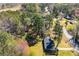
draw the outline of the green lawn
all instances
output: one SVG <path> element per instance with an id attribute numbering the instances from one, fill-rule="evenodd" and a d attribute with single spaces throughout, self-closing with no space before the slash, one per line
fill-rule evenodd
<path id="1" fill-rule="evenodd" d="M 75 56 L 73 52 L 71 51 L 59 51 L 58 54 L 58 56 Z"/>
<path id="2" fill-rule="evenodd" d="M 42 44 L 43 43 L 39 42 L 37 44 L 31 47 L 30 48 L 31 54 L 29 55 L 34 56 L 43 56 L 44 55 L 43 51 Z"/>

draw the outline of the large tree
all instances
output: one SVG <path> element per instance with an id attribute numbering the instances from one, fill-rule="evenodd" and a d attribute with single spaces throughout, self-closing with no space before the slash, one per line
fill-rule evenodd
<path id="1" fill-rule="evenodd" d="M 44 28 L 44 18 L 39 14 L 35 14 L 33 18 L 32 18 L 33 30 L 35 32 L 39 35 L 41 35 L 42 32 L 43 34 Z"/>
<path id="2" fill-rule="evenodd" d="M 47 19 L 44 21 L 48 22 L 45 24 L 49 27 L 47 28 L 51 28 L 52 24 L 52 20 L 53 22 L 52 17 L 51 15 L 47 15 L 45 18 Z"/>

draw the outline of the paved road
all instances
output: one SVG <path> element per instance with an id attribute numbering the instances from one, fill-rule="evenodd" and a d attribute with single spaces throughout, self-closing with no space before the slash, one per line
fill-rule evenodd
<path id="1" fill-rule="evenodd" d="M 10 8 L 1 9 L 0 12 L 6 11 L 10 11 L 8 10 L 12 11 L 16 11 L 21 9 L 21 5 L 17 5 L 17 6 Z"/>
<path id="2" fill-rule="evenodd" d="M 74 51 L 78 53 L 79 53 L 79 50 L 72 48 L 58 48 L 58 50 L 64 51 L 62 50 L 67 51 Z"/>
<path id="3" fill-rule="evenodd" d="M 64 27 L 63 27 L 63 32 L 69 41 L 69 43 L 71 43 L 71 45 L 73 45 L 73 49 L 74 51 L 79 53 L 79 47 L 78 47 L 78 44 L 76 42 L 74 42 L 74 39 L 72 39 L 73 37 L 72 35 L 70 35 Z M 72 42 L 70 42 L 70 39 Z M 72 39 L 72 40 L 71 39 Z"/>

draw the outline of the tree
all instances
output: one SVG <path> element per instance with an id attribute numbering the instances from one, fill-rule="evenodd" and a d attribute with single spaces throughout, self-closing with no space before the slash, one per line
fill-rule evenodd
<path id="1" fill-rule="evenodd" d="M 39 12 L 40 12 L 40 8 L 38 3 L 32 4 L 34 3 L 30 4 L 22 4 L 23 10 L 30 13 Z"/>
<path id="2" fill-rule="evenodd" d="M 41 10 L 42 14 L 45 10 L 45 7 L 49 5 L 46 3 L 43 4 L 42 2 L 40 5 L 39 3 L 39 6 Z"/>
<path id="3" fill-rule="evenodd" d="M 44 21 L 43 17 L 39 14 L 35 14 L 33 18 L 32 19 L 33 27 L 33 31 L 37 33 L 38 35 L 42 35 L 40 34 L 43 33 Z"/>
<path id="4" fill-rule="evenodd" d="M 31 18 L 27 16 L 27 14 L 26 13 L 22 13 L 20 20 L 22 24 L 24 27 L 24 31 L 27 32 L 28 32 L 28 29 L 29 31 L 31 24 L 32 26 L 31 19 Z"/>
<path id="5" fill-rule="evenodd" d="M 55 33 L 56 37 L 55 40 L 56 38 L 58 42 L 56 46 L 57 48 L 61 40 L 62 36 L 62 28 L 59 21 L 57 20 L 56 24 L 54 28 Z"/>
<path id="6" fill-rule="evenodd" d="M 53 10 L 53 14 L 52 12 L 53 16 L 53 17 L 57 18 L 58 14 L 58 10 L 54 5 Z"/>
<path id="7" fill-rule="evenodd" d="M 62 30 L 62 28 L 59 21 L 57 20 L 54 30 L 56 34 L 59 34 L 57 35 L 61 36 Z"/>
<path id="8" fill-rule="evenodd" d="M 36 11 L 35 4 L 31 3 L 33 4 L 23 4 L 22 6 L 24 10 L 25 8 L 25 11 L 30 12 L 35 12 Z"/>
<path id="9" fill-rule="evenodd" d="M 52 15 L 56 18 L 57 18 L 61 11 L 64 15 L 70 15 L 71 14 L 72 16 L 73 7 L 74 9 L 73 4 L 54 4 L 53 7 L 53 11 Z"/>
<path id="10" fill-rule="evenodd" d="M 51 15 L 47 15 L 46 18 L 46 22 L 47 20 L 48 24 L 49 27 L 47 28 L 50 28 L 52 24 L 52 16 Z M 47 24 L 47 23 L 46 23 L 46 24 Z"/>

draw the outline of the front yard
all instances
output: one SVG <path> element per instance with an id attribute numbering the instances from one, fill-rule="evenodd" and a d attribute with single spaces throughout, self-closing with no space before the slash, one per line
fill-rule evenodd
<path id="1" fill-rule="evenodd" d="M 34 56 L 45 56 L 45 53 L 43 52 L 42 43 L 41 41 L 39 42 L 35 45 L 31 47 L 30 46 L 31 54 L 29 55 Z M 67 39 L 63 33 L 62 38 L 60 44 L 59 42 L 58 48 L 72 48 L 69 43 Z M 61 50 L 63 51 L 58 51 L 58 56 L 74 56 L 75 54 L 70 50 Z M 46 34 L 50 34 L 50 36 L 52 39 L 54 35 L 52 29 L 54 28 L 49 29 L 46 33 Z M 61 20 L 61 25 L 65 26 L 65 24 L 66 20 L 62 21 Z M 56 46 L 58 42 L 56 41 L 58 40 L 54 40 L 55 44 Z"/>
<path id="2" fill-rule="evenodd" d="M 31 47 L 30 48 L 31 53 L 30 56 L 46 56 L 44 52 L 43 53 L 42 42 L 38 42 L 37 44 Z M 68 50 L 69 51 L 64 50 L 62 51 L 58 51 L 58 56 L 74 56 L 74 53 L 73 52 Z M 63 39 L 59 45 L 60 48 L 69 48 L 70 46 L 69 47 L 68 42 L 66 46 L 66 42 L 65 44 Z"/>

